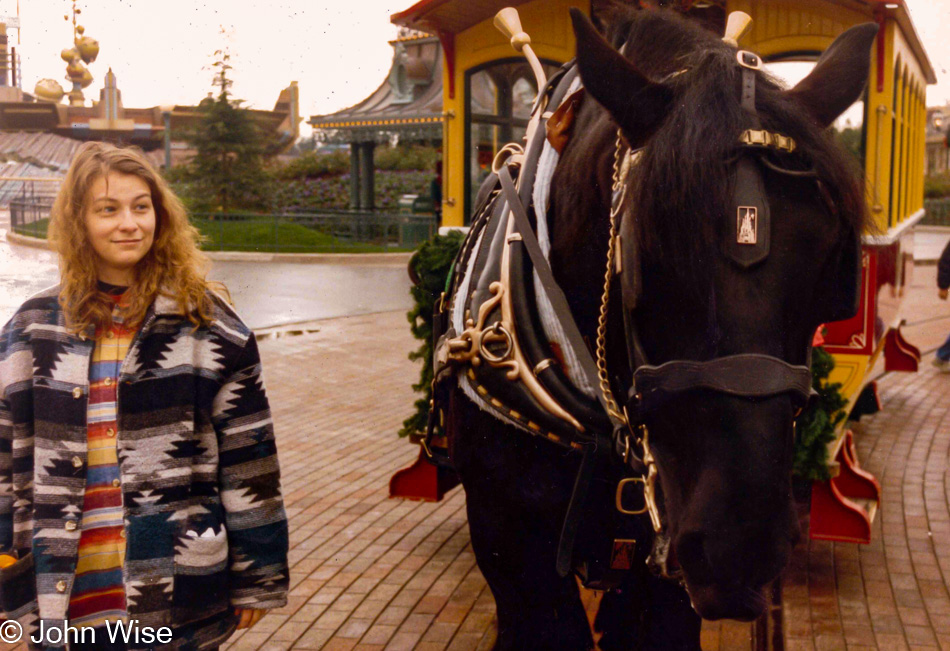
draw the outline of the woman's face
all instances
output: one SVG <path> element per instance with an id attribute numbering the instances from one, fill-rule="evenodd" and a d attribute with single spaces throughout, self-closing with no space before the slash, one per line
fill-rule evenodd
<path id="1" fill-rule="evenodd" d="M 129 286 L 134 281 L 134 266 L 145 257 L 153 243 L 156 224 L 156 216 L 148 184 L 138 176 L 110 171 L 94 180 L 85 199 L 84 221 L 89 240 L 96 254 L 98 279 L 107 283 L 122 286 Z"/>

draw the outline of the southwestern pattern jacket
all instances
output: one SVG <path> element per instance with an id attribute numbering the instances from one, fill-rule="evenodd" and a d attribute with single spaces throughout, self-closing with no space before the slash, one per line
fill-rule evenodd
<path id="1" fill-rule="evenodd" d="M 172 643 L 157 648 L 198 649 L 218 645 L 232 633 L 237 623 L 232 607 L 267 609 L 285 605 L 289 581 L 287 562 L 288 537 L 271 416 L 262 381 L 259 355 L 253 334 L 221 299 L 213 295 L 212 325 L 197 329 L 177 311 L 176 302 L 161 296 L 152 305 L 122 364 L 119 377 L 117 450 L 120 469 L 127 548 L 123 574 L 129 617 L 141 626 L 172 627 Z M 18 619 L 28 634 L 40 625 L 61 627 L 66 617 L 78 551 L 87 462 L 87 407 L 89 365 L 94 343 L 91 330 L 79 336 L 67 332 L 56 286 L 28 299 L 0 334 L 0 552 L 15 550 L 20 561 L 0 571 L 0 618 Z"/>

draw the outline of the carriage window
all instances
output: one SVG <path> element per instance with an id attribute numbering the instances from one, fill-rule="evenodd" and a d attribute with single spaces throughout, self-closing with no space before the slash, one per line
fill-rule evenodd
<path id="1" fill-rule="evenodd" d="M 466 224 L 470 221 L 475 197 L 482 182 L 490 173 L 492 160 L 499 149 L 509 142 L 521 142 L 524 136 L 537 90 L 534 77 L 527 63 L 522 58 L 497 62 L 469 71 L 466 76 L 467 120 L 465 216 Z M 543 62 L 546 74 L 551 75 L 557 68 L 557 63 Z"/>
<path id="2" fill-rule="evenodd" d="M 864 100 L 859 100 L 843 113 L 834 124 L 834 128 L 839 141 L 846 150 L 852 153 L 863 168 L 864 162 L 864 153 L 865 135 L 864 131 L 865 113 L 865 104 Z M 787 60 L 769 62 L 764 66 L 766 70 L 790 88 L 807 76 L 814 69 L 815 61 Z"/>

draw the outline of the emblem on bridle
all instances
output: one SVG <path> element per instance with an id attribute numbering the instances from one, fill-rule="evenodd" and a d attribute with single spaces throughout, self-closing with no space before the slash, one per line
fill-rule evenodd
<path id="1" fill-rule="evenodd" d="M 753 245 L 757 243 L 758 225 L 758 221 L 757 208 L 753 206 L 738 206 L 737 217 L 737 244 L 749 244 Z"/>

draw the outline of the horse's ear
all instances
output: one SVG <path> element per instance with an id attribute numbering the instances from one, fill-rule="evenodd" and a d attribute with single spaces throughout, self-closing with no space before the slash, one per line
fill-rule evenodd
<path id="1" fill-rule="evenodd" d="M 631 144 L 640 141 L 657 127 L 672 99 L 672 95 L 665 87 L 651 82 L 638 71 L 631 62 L 609 45 L 587 18 L 579 9 L 570 9 L 577 45 L 577 62 L 581 78 L 588 93 L 606 109 L 623 129 Z"/>
<path id="2" fill-rule="evenodd" d="M 879 27 L 874 23 L 865 23 L 853 27 L 841 34 L 821 56 L 812 72 L 787 93 L 807 107 L 821 128 L 827 127 L 860 97 L 866 84 L 870 68 L 870 51 Z"/>

